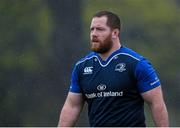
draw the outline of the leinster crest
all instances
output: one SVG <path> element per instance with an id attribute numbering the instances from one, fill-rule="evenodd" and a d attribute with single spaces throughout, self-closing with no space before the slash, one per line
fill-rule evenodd
<path id="1" fill-rule="evenodd" d="M 126 64 L 124 63 L 120 63 L 116 65 L 115 70 L 115 71 L 122 72 L 126 70 Z"/>

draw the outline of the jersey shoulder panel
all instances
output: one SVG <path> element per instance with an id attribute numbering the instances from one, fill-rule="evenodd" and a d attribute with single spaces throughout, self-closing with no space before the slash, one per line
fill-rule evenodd
<path id="1" fill-rule="evenodd" d="M 137 81 L 137 86 L 140 93 L 142 93 L 150 90 L 154 88 L 155 88 L 160 85 L 160 81 L 157 74 L 155 70 L 151 64 L 149 60 L 148 60 L 144 57 L 136 52 L 130 49 L 125 47 L 122 51 L 123 51 L 122 53 L 131 57 L 137 60 L 137 62 L 134 69 L 134 75 Z"/>
<path id="2" fill-rule="evenodd" d="M 79 71 L 80 73 L 82 69 L 83 71 L 83 67 L 86 61 L 91 59 L 92 57 L 93 59 L 94 53 L 92 52 L 90 53 L 83 58 L 78 61 L 75 65 L 72 72 L 71 78 L 71 82 L 69 91 L 71 92 L 78 93 L 82 93 L 81 87 L 80 87 L 79 83 L 80 79 L 79 78 L 80 76 Z"/>
<path id="3" fill-rule="evenodd" d="M 86 61 L 87 60 L 91 59 L 95 56 L 95 52 L 92 52 L 90 53 L 83 58 L 78 61 L 75 66 L 76 66 Z"/>
<path id="4" fill-rule="evenodd" d="M 138 61 L 141 61 L 144 57 L 136 52 L 126 47 L 123 47 L 120 52 L 120 54 L 122 54 L 130 57 Z"/>

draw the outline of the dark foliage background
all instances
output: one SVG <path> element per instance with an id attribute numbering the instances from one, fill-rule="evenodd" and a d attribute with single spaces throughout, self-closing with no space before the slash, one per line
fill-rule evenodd
<path id="1" fill-rule="evenodd" d="M 71 72 L 75 62 L 89 52 L 89 27 L 92 15 L 99 10 L 109 10 L 115 12 L 121 17 L 122 23 L 121 40 L 123 44 L 133 49 L 146 57 L 151 61 L 158 73 L 161 79 L 165 99 L 169 113 L 171 126 L 180 126 L 180 119 L 179 112 L 180 102 L 179 98 L 180 82 L 180 60 L 179 55 L 180 43 L 180 5 L 178 0 L 116 0 L 112 1 L 108 0 L 1 0 L 0 3 L 0 105 L 0 126 L 57 126 L 60 111 L 62 107 L 67 94 L 70 82 Z M 76 126 L 89 126 L 85 107 Z M 147 122 L 148 126 L 153 126 L 149 110 L 146 106 Z"/>

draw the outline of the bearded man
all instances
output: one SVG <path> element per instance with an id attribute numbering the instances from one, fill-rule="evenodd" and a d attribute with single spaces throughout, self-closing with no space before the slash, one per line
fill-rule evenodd
<path id="1" fill-rule="evenodd" d="M 90 44 L 92 52 L 82 59 L 77 62 L 72 73 L 71 83 L 68 95 L 64 105 L 61 112 L 58 126 L 64 127 L 65 126 L 74 126 L 82 109 L 85 102 L 87 102 L 88 106 L 88 110 L 89 122 L 91 127 L 109 127 L 107 126 L 115 127 L 145 127 L 144 101 L 147 102 L 151 109 L 152 117 L 156 127 L 165 126 L 166 128 L 169 124 L 168 119 L 168 115 L 165 103 L 164 102 L 160 81 L 155 70 L 147 59 L 140 55 L 134 51 L 122 45 L 120 41 L 120 35 L 121 25 L 119 17 L 115 14 L 111 12 L 107 11 L 100 11 L 93 16 L 90 28 Z"/>

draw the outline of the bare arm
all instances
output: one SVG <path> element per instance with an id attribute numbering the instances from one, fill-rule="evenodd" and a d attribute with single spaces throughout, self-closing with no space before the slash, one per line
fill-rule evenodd
<path id="1" fill-rule="evenodd" d="M 58 126 L 61 127 L 71 127 L 75 126 L 75 124 L 82 109 L 84 104 L 84 101 L 82 97 L 82 94 L 77 93 L 73 93 L 69 92 L 69 93 L 66 100 L 61 112 L 59 121 Z"/>
<path id="2" fill-rule="evenodd" d="M 154 89 L 144 93 L 142 93 L 142 96 L 144 99 L 148 104 L 152 113 L 153 120 L 155 124 L 155 126 L 160 127 L 168 127 L 169 125 L 168 117 L 168 113 L 166 107 L 166 105 L 165 105 L 162 93 L 161 86 L 159 86 Z"/>

